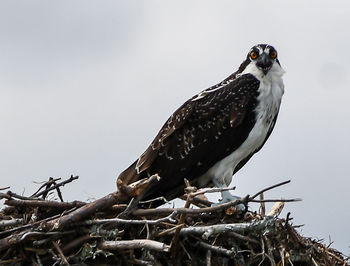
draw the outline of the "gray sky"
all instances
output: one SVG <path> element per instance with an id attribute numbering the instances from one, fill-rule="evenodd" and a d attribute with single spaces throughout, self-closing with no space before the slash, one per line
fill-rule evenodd
<path id="1" fill-rule="evenodd" d="M 0 2 L 0 169 L 0 187 L 9 186 L 14 192 L 31 194 L 38 186 L 32 181 L 42 181 L 51 176 L 66 178 L 71 174 L 79 175 L 81 179 L 62 189 L 65 200 L 98 198 L 114 190 L 116 176 L 142 153 L 171 113 L 186 100 L 198 92 L 220 81 L 236 70 L 252 46 L 258 43 L 270 43 L 278 50 L 280 62 L 285 70 L 285 93 L 276 127 L 265 147 L 234 177 L 232 185 L 237 185 L 237 195 L 252 194 L 265 187 L 292 178 L 292 184 L 267 193 L 265 197 L 303 198 L 303 202 L 287 204 L 283 215 L 290 211 L 296 224 L 304 224 L 302 234 L 334 241 L 333 246 L 350 255 L 350 238 L 349 177 L 349 139 L 350 69 L 349 62 L 350 30 L 349 1 L 317 1 L 171 1 L 10 1 Z"/>

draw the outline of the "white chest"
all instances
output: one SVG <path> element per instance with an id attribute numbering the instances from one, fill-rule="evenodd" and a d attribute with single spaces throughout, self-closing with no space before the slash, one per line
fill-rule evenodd
<path id="1" fill-rule="evenodd" d="M 256 116 L 256 122 L 245 141 L 234 151 L 229 155 L 218 162 L 207 171 L 199 180 L 201 186 L 205 186 L 210 180 L 217 186 L 228 186 L 231 182 L 234 171 L 237 165 L 245 158 L 259 149 L 264 142 L 271 127 L 273 127 L 273 120 L 279 110 L 281 100 L 284 90 L 283 82 L 280 76 L 267 75 L 267 76 L 261 79 L 259 77 L 260 83 L 258 100 L 258 104 L 255 110 Z"/>

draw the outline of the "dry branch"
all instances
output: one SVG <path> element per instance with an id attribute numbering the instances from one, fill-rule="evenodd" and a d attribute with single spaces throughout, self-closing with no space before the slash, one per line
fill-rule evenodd
<path id="1" fill-rule="evenodd" d="M 311 239 L 301 236 L 291 223 L 290 212 L 285 219 L 277 218 L 285 203 L 297 201 L 299 199 L 256 199 L 259 195 L 289 182 L 284 182 L 262 189 L 253 195 L 215 206 L 205 199 L 204 194 L 224 190 L 213 188 L 198 191 L 188 184 L 185 195 L 186 203 L 184 208 L 137 209 L 137 204 L 142 195 L 153 182 L 157 182 L 158 178 L 154 176 L 123 187 L 123 191 L 115 192 L 90 203 L 76 201 L 64 202 L 45 200 L 47 193 L 57 188 L 72 181 L 72 177 L 60 183 L 55 183 L 59 180 L 51 178 L 45 183 L 30 197 L 10 192 L 0 194 L 0 198 L 4 199 L 7 206 L 0 214 L 0 264 L 21 265 L 59 265 L 83 265 L 128 265 L 132 264 L 149 265 L 167 265 L 171 264 L 188 265 L 301 265 L 346 265 L 350 260 L 339 252 Z M 250 211 L 243 213 L 234 209 L 237 204 L 247 204 L 251 202 L 276 202 L 270 213 Z M 117 216 L 123 212 L 124 217 Z M 198 207 L 190 207 L 195 203 Z"/>
<path id="2" fill-rule="evenodd" d="M 110 241 L 106 241 L 102 242 L 99 244 L 99 248 L 108 250 L 129 249 L 134 249 L 143 248 L 150 249 L 163 252 L 169 252 L 170 246 L 165 244 L 164 243 L 146 239 L 136 239 L 134 240 Z"/>
<path id="3" fill-rule="evenodd" d="M 154 220 L 131 220 L 117 218 L 105 219 L 101 219 L 87 220 L 82 223 L 89 225 L 96 224 L 147 224 L 154 225 L 163 222 L 169 222 L 173 223 L 177 221 L 174 220 L 174 218 L 177 214 L 176 211 L 173 211 L 169 216 L 162 218 L 161 218 Z"/>
<path id="4" fill-rule="evenodd" d="M 268 228 L 274 226 L 274 219 L 269 217 L 264 218 L 266 219 L 260 220 L 255 220 L 250 223 L 243 223 L 223 224 L 219 224 L 204 226 L 194 226 L 180 229 L 180 235 L 194 234 L 198 234 L 202 235 L 202 238 L 207 239 L 212 235 L 220 234 L 225 233 L 231 232 L 242 233 L 246 231 L 254 232 L 256 233 L 262 231 L 268 230 Z"/>
<path id="5" fill-rule="evenodd" d="M 26 207 L 39 207 L 52 208 L 65 209 L 78 208 L 83 206 L 87 204 L 84 202 L 79 201 L 67 202 L 62 202 L 46 200 L 16 200 L 10 199 L 12 200 L 7 200 L 6 199 L 5 204 L 9 206 Z"/>

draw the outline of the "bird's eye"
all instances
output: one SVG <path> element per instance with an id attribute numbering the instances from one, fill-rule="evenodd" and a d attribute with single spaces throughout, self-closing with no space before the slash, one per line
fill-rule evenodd
<path id="1" fill-rule="evenodd" d="M 253 51 L 250 53 L 250 57 L 254 60 L 257 59 L 258 55 L 255 51 Z"/>
<path id="2" fill-rule="evenodd" d="M 271 51 L 270 56 L 273 60 L 274 59 L 277 57 L 277 52 L 275 51 Z"/>

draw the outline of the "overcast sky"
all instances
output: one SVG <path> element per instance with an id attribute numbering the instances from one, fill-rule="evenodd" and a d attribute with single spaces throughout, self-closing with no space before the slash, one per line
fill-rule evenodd
<path id="1" fill-rule="evenodd" d="M 252 194 L 265 187 L 289 179 L 293 180 L 291 184 L 266 193 L 265 198 L 303 198 L 302 202 L 286 204 L 283 215 L 290 211 L 296 224 L 305 224 L 302 230 L 303 235 L 334 241 L 333 246 L 350 255 L 349 137 L 350 71 L 349 61 L 350 31 L 349 1 L 231 1 L 14 1 L 0 1 L 0 187 L 11 186 L 11 190 L 28 195 L 39 187 L 32 182 L 47 180 L 49 176 L 67 178 L 72 174 L 81 176 L 79 180 L 62 189 L 65 200 L 92 200 L 115 190 L 115 178 L 145 150 L 169 115 L 186 100 L 200 91 L 220 81 L 236 70 L 252 46 L 258 43 L 269 43 L 277 49 L 282 67 L 288 72 L 284 75 L 285 93 L 275 130 L 264 147 L 233 179 L 238 195 Z"/>

